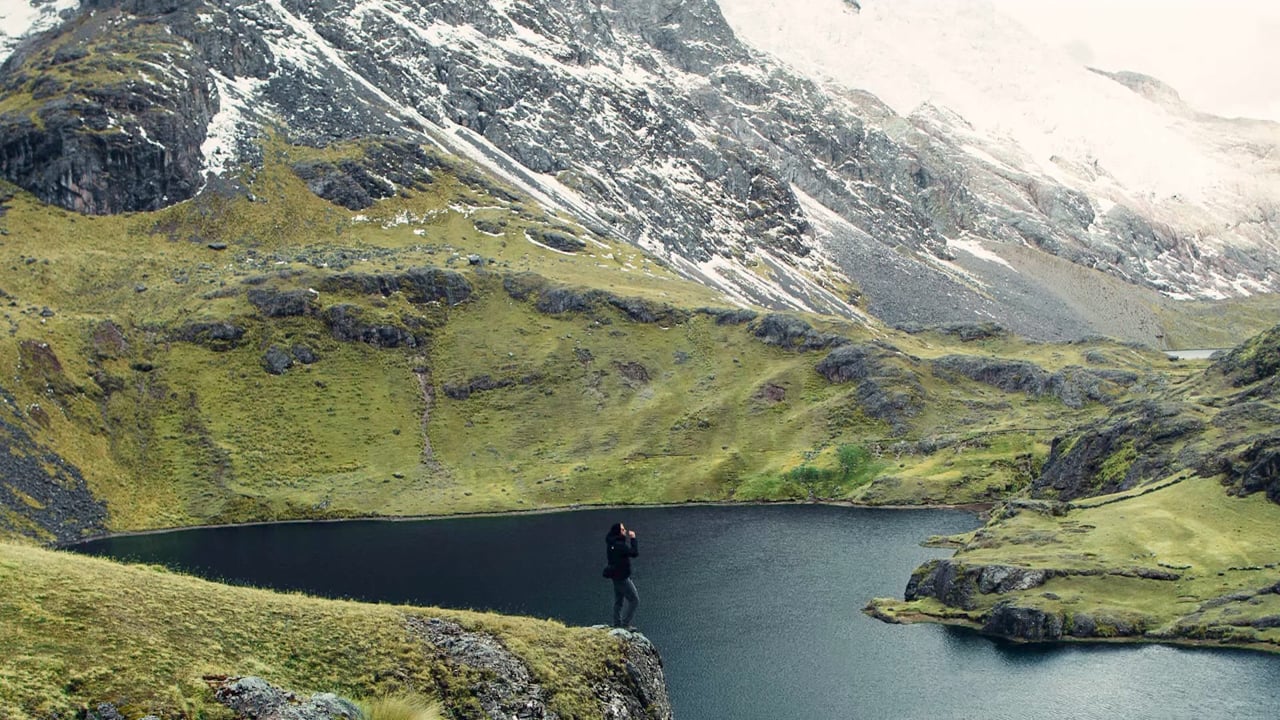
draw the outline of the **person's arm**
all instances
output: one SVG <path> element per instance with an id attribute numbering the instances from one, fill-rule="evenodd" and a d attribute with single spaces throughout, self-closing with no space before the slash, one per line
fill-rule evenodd
<path id="1" fill-rule="evenodd" d="M 630 545 L 629 550 L 629 557 L 638 557 L 638 541 L 635 537 L 631 537 L 629 540 Z"/>

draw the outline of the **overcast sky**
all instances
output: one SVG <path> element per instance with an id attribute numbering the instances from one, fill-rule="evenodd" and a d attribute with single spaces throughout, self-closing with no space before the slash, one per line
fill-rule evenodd
<path id="1" fill-rule="evenodd" d="M 1153 75 L 1174 87 L 1193 107 L 1219 115 L 1259 117 L 1280 121 L 1280 0 L 990 0 L 1052 45 L 1063 48 L 1082 63 L 1108 70 L 1131 70 Z"/>

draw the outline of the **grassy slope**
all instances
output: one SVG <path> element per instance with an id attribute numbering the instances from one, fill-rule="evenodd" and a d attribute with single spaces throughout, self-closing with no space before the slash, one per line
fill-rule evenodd
<path id="1" fill-rule="evenodd" d="M 540 620 L 455 611 L 326 600 L 216 584 L 146 566 L 133 566 L 15 544 L 0 543 L 0 648 L 0 718 L 67 716 L 104 699 L 112 699 L 128 717 L 153 712 L 163 716 L 222 717 L 230 715 L 215 702 L 203 677 L 254 674 L 299 693 L 332 692 L 352 699 L 411 693 L 439 699 L 449 709 L 467 708 L 469 684 L 441 662 L 433 647 L 407 633 L 405 617 L 439 617 L 497 636 L 509 650 L 521 657 L 550 692 L 551 707 L 566 717 L 599 717 L 590 683 L 609 675 L 605 664 L 621 662 L 621 645 L 607 633 Z"/>
<path id="2" fill-rule="evenodd" d="M 1111 495 L 1081 505 L 1061 518 L 1027 511 L 983 529 L 981 542 L 970 542 L 955 558 L 965 563 L 1108 572 L 1144 569 L 1171 571 L 1181 576 L 1173 581 L 1111 575 L 1072 575 L 1054 578 L 1034 589 L 1003 594 L 978 595 L 979 606 L 968 611 L 945 607 L 933 599 L 909 602 L 876 601 L 882 612 L 902 617 L 978 624 L 996 602 L 1009 601 L 1019 606 L 1063 614 L 1082 613 L 1142 627 L 1144 639 L 1161 641 L 1211 639 L 1280 652 L 1280 629 L 1250 626 L 1263 618 L 1280 618 L 1280 600 L 1265 590 L 1280 581 L 1280 551 L 1275 542 L 1275 528 L 1280 519 L 1280 509 L 1260 494 L 1243 498 L 1229 497 L 1215 479 L 1193 477 L 1116 503 Z"/>
<path id="3" fill-rule="evenodd" d="M 1033 503 L 1018 511 L 997 513 L 991 523 L 972 534 L 952 539 L 960 549 L 953 560 L 968 566 L 995 565 L 1063 570 L 1074 573 L 1029 590 L 975 595 L 977 606 L 969 611 L 946 607 L 932 598 L 908 602 L 878 600 L 874 605 L 887 616 L 980 624 L 997 602 L 1006 602 L 1070 619 L 1075 612 L 1104 617 L 1138 628 L 1138 637 L 1149 640 L 1218 641 L 1280 652 L 1280 604 L 1273 590 L 1280 585 L 1280 550 L 1275 543 L 1280 507 L 1260 491 L 1245 497 L 1231 496 L 1223 486 L 1222 476 L 1199 476 L 1197 458 L 1229 458 L 1275 431 L 1266 416 L 1275 417 L 1280 404 L 1265 384 L 1234 386 L 1231 378 L 1213 370 L 1178 380 L 1153 396 L 1186 417 L 1204 421 L 1203 429 L 1187 433 L 1168 452 L 1193 459 L 1175 464 L 1166 477 L 1152 477 L 1129 491 L 1074 500 L 1066 513 L 1038 511 Z M 1111 463 L 1122 465 L 1121 475 L 1133 459 L 1131 439 L 1102 466 L 1101 474 L 1112 472 Z M 1135 571 L 1175 572 L 1177 580 L 1135 577 Z M 1259 337 L 1247 347 L 1275 354 Z M 1234 411 L 1246 399 L 1252 403 L 1247 413 Z M 1242 362 L 1267 361 L 1244 353 Z"/>
<path id="4" fill-rule="evenodd" d="M 36 436 L 82 470 L 95 494 L 107 500 L 113 530 L 280 518 L 429 514 L 520 509 L 586 503 L 807 497 L 810 490 L 785 476 L 803 464 L 834 472 L 838 447 L 853 443 L 871 451 L 859 473 L 817 489 L 820 495 L 876 503 L 969 502 L 995 499 L 1022 485 L 1058 427 L 1102 413 L 1100 405 L 1073 411 L 1052 398 L 1035 400 L 969 382 L 941 381 L 924 367 L 930 358 L 957 352 L 1027 358 L 1053 371 L 1101 351 L 1109 366 L 1148 372 L 1159 356 L 1104 342 L 1054 346 L 998 338 L 967 343 L 932 334 L 909 336 L 814 316 L 809 322 L 858 342 L 887 340 L 920 362 L 902 362 L 920 381 L 927 400 L 902 437 L 862 412 L 854 397 L 855 383 L 832 386 L 812 370 L 822 352 L 796 353 L 763 344 L 743 326 L 722 326 L 700 313 L 673 325 L 634 323 L 614 309 L 547 316 L 502 291 L 502 276 L 531 271 L 552 284 L 594 288 L 686 309 L 719 304 L 710 290 L 681 280 L 631 247 L 602 239 L 521 204 L 506 203 L 440 173 L 430 189 L 355 214 L 312 196 L 286 166 L 317 152 L 276 145 L 251 182 L 256 199 L 205 197 L 156 213 L 94 219 L 47 208 L 19 193 L 0 222 L 9 233 L 0 246 L 10 337 L 46 342 L 61 363 L 60 387 L 72 389 L 50 395 L 44 374 L 9 387 L 23 409 L 41 403 L 51 420 Z M 390 273 L 424 265 L 451 268 L 468 277 L 476 293 L 462 306 L 412 305 L 404 298 L 322 293 L 319 307 L 351 302 L 382 323 L 420 325 L 426 346 L 385 350 L 337 340 L 314 318 L 264 319 L 244 296 L 249 287 L 296 289 L 318 286 L 331 272 Z M 237 348 L 223 351 L 171 339 L 188 322 L 231 322 L 247 330 Z M 300 343 L 314 349 L 322 360 L 275 377 L 261 369 L 264 349 Z M 526 227 L 552 227 L 588 238 L 589 249 L 575 257 L 534 245 L 523 237 Z M 440 388 L 482 375 L 528 381 L 454 401 Z M 105 319 L 122 328 L 127 348 L 105 348 L 91 338 Z M 477 218 L 506 224 L 501 238 L 476 230 Z M 0 362 L 18 365 L 14 344 L 0 344 Z M 918 442 L 944 440 L 946 452 L 921 453 Z M 430 404 L 414 370 L 429 368 Z M 643 365 L 647 379 L 623 376 L 627 364 Z M 432 453 L 424 462 L 423 414 Z M 116 381 L 109 393 L 93 374 Z M 471 252 L 485 258 L 478 267 L 466 263 Z"/>

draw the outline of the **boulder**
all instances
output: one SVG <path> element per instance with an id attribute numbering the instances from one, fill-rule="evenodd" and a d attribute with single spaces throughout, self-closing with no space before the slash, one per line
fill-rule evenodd
<path id="1" fill-rule="evenodd" d="M 322 315 L 334 338 L 343 341 L 360 341 L 380 348 L 417 347 L 420 343 L 417 337 L 407 330 L 391 325 L 370 323 L 366 321 L 362 310 L 358 306 L 342 304 L 327 308 Z"/>
<path id="2" fill-rule="evenodd" d="M 364 715 L 353 702 L 330 693 L 318 693 L 304 699 L 293 693 L 277 687 L 258 677 L 243 677 L 222 681 L 215 690 L 214 696 L 217 701 L 236 713 L 241 720 L 364 720 Z"/>
<path id="3" fill-rule="evenodd" d="M 848 339 L 838 335 L 815 331 L 808 323 L 797 317 L 776 313 L 771 313 L 763 317 L 751 328 L 754 336 L 767 344 L 790 350 L 807 351 L 837 347 L 849 343 Z"/>
<path id="4" fill-rule="evenodd" d="M 215 351 L 225 351 L 233 349 L 238 346 L 245 333 L 245 329 L 228 322 L 196 322 L 182 326 L 173 333 L 173 339 L 199 345 Z"/>
<path id="5" fill-rule="evenodd" d="M 255 288 L 248 291 L 247 296 L 248 301 L 258 309 L 265 317 L 273 318 L 314 315 L 315 310 L 314 301 L 316 294 L 305 290 L 280 291 L 269 288 Z"/>
<path id="6" fill-rule="evenodd" d="M 264 354 L 262 361 L 264 369 L 269 373 L 275 375 L 280 375 L 293 365 L 293 358 L 291 354 L 282 348 L 272 345 Z"/>

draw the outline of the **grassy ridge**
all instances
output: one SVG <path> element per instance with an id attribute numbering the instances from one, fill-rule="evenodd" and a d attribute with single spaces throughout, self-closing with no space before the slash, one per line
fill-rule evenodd
<path id="1" fill-rule="evenodd" d="M 298 693 L 329 692 L 352 698 L 423 695 L 440 700 L 449 711 L 471 710 L 470 683 L 442 661 L 434 647 L 405 630 L 407 616 L 450 619 L 473 631 L 491 633 L 524 661 L 550 693 L 550 707 L 565 717 L 599 717 L 591 683 L 609 674 L 605 664 L 621 662 L 619 641 L 598 630 L 571 628 L 549 621 L 475 613 L 328 600 L 211 583 L 150 566 L 132 566 L 21 545 L 0 543 L 0 648 L 0 716 L 14 719 L 74 714 L 110 698 L 126 716 L 145 713 L 191 717 L 230 717 L 231 713 L 216 703 L 203 677 L 254 674 Z"/>

